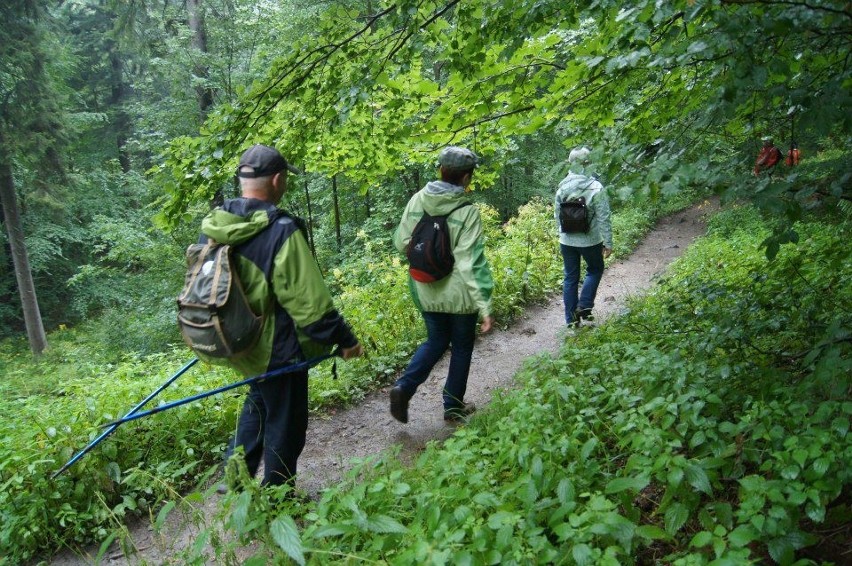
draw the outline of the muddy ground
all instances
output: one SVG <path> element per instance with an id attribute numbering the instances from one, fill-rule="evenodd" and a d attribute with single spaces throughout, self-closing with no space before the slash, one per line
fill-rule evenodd
<path id="1" fill-rule="evenodd" d="M 447 370 L 449 356 L 445 356 L 433 371 L 431 376 L 411 401 L 409 424 L 401 424 L 391 417 L 388 410 L 388 387 L 369 395 L 358 405 L 331 415 L 311 417 L 307 445 L 299 461 L 298 487 L 315 497 L 326 487 L 341 480 L 353 459 L 375 455 L 396 445 L 400 446 L 400 457 L 409 462 L 429 441 L 446 439 L 455 428 L 444 423 L 441 402 L 441 390 Z M 514 376 L 527 357 L 543 352 L 556 353 L 566 337 L 562 301 L 560 295 L 528 309 L 524 315 L 508 327 L 480 337 L 475 348 L 465 400 L 485 409 L 494 391 L 512 386 Z M 716 202 L 706 202 L 661 220 L 630 256 L 611 262 L 605 271 L 598 293 L 594 313 L 598 325 L 624 308 L 627 300 L 646 291 L 663 272 L 671 261 L 678 257 L 693 240 L 704 233 L 706 216 L 717 208 Z M 148 523 L 143 522 L 130 527 L 130 534 L 136 553 L 129 558 L 117 547 L 110 549 L 100 563 L 118 566 L 129 564 L 164 564 L 195 540 L 199 526 L 176 511 L 169 520 L 163 532 L 154 533 Z M 93 564 L 98 548 L 92 548 L 83 556 L 68 552 L 56 556 L 48 563 L 58 566 Z M 215 494 L 200 507 L 201 515 L 210 517 L 218 504 L 218 498 Z"/>

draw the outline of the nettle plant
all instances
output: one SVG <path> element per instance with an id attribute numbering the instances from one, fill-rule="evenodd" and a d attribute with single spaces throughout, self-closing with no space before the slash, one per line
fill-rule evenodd
<path id="1" fill-rule="evenodd" d="M 23 399 L 0 401 L 3 410 L 14 411 L 23 427 L 6 419 L 0 420 L 0 432 L 5 440 L 0 447 L 0 479 L 4 488 L 0 493 L 3 520 L 0 524 L 1 554 L 18 563 L 60 545 L 73 547 L 104 538 L 130 516 L 140 516 L 151 507 L 196 484 L 201 470 L 221 459 L 223 444 L 238 407 L 236 398 L 224 396 L 211 403 L 200 403 L 120 427 L 111 437 L 54 480 L 51 475 L 89 441 L 102 432 L 100 425 L 122 415 L 134 403 L 155 389 L 174 369 L 174 358 L 183 351 L 86 368 L 91 374 L 65 378 L 48 392 Z M 162 398 L 203 391 L 231 378 L 218 369 L 202 368 L 182 377 Z"/>
<path id="2" fill-rule="evenodd" d="M 825 534 L 848 532 L 849 511 L 843 495 L 849 492 L 852 447 L 848 441 L 850 416 L 848 335 L 836 329 L 849 327 L 848 316 L 831 307 L 848 301 L 848 291 L 832 283 L 850 275 L 848 264 L 835 273 L 810 278 L 790 277 L 790 271 L 823 273 L 801 257 L 832 259 L 849 227 L 813 224 L 797 249 L 784 249 L 771 264 L 761 257 L 762 226 L 757 218 L 735 210 L 727 220 L 739 245 L 713 235 L 690 251 L 652 297 L 635 301 L 629 314 L 600 328 L 575 335 L 557 359 L 533 358 L 519 377 L 522 387 L 502 395 L 443 445 L 429 447 L 411 470 L 402 469 L 393 456 L 358 467 L 343 484 L 331 488 L 302 518 L 302 532 L 254 524 L 260 538 L 268 542 L 254 559 L 285 556 L 299 563 L 320 563 L 332 556 L 406 563 L 526 563 L 627 564 L 660 561 L 679 565 L 756 563 L 770 559 L 781 564 L 812 564 L 827 551 L 812 550 Z M 731 306 L 751 299 L 759 308 L 774 311 L 775 285 L 755 285 L 750 272 L 756 264 L 768 279 L 785 280 L 809 312 L 807 325 L 784 315 L 787 326 L 771 340 L 744 345 L 727 322 Z M 290 511 L 261 504 L 255 510 L 286 527 Z M 766 332 L 768 313 L 739 321 L 746 331 Z M 824 319 L 824 331 L 813 332 L 812 321 Z M 782 354 L 754 349 L 771 343 Z"/>
<path id="3" fill-rule="evenodd" d="M 51 386 L 31 388 L 42 395 L 0 400 L 34 426 L 12 430 L 9 422 L 0 423 L 7 441 L 2 449 L 0 508 L 6 509 L 0 537 L 5 552 L 16 559 L 26 559 L 46 550 L 54 540 L 73 547 L 114 535 L 124 518 L 150 512 L 150 508 L 180 492 L 195 487 L 200 473 L 220 460 L 240 405 L 240 393 L 227 394 L 120 426 L 116 433 L 54 483 L 47 479 L 51 473 L 100 432 L 99 425 L 120 416 L 154 389 L 175 369 L 186 352 L 178 350 L 164 354 L 128 359 L 117 364 L 97 363 L 85 366 L 85 372 L 62 380 L 61 391 Z M 353 402 L 378 385 L 391 381 L 423 337 L 422 321 L 410 299 L 405 266 L 399 254 L 388 254 L 386 245 L 373 242 L 365 232 L 361 255 L 325 275 L 335 290 L 336 303 L 371 354 L 367 358 L 337 365 L 338 379 L 332 378 L 332 363 L 326 362 L 312 370 L 311 406 L 314 411 Z M 521 208 L 517 217 L 502 225 L 495 210 L 481 204 L 487 251 L 495 278 L 494 311 L 499 322 L 506 324 L 526 306 L 559 287 L 562 266 L 557 252 L 552 204 L 535 201 Z M 233 381 L 238 377 L 225 369 L 198 366 L 161 397 L 172 400 Z M 69 360 L 87 357 L 76 350 Z M 44 368 L 42 380 L 56 374 Z"/>

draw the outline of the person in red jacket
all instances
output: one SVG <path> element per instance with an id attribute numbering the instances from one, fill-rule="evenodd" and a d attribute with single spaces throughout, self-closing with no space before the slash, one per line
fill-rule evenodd
<path id="1" fill-rule="evenodd" d="M 764 144 L 756 159 L 753 174 L 757 176 L 763 171 L 768 171 L 770 176 L 775 166 L 780 162 L 783 157 L 781 150 L 773 143 L 772 139 L 768 137 L 764 139 Z"/>
<path id="2" fill-rule="evenodd" d="M 800 154 L 797 143 L 798 142 L 792 141 L 785 162 L 787 166 L 796 166 L 799 164 Z"/>

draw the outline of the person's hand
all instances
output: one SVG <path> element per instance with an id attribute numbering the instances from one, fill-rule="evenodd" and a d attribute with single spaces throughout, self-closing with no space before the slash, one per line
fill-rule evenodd
<path id="1" fill-rule="evenodd" d="M 492 328 L 494 320 L 492 316 L 487 316 L 483 318 L 480 328 L 480 332 L 484 334 L 489 332 Z"/>
<path id="2" fill-rule="evenodd" d="M 362 356 L 364 352 L 362 345 L 358 342 L 356 345 L 349 348 L 341 348 L 340 356 L 345 360 L 347 360 Z"/>
<path id="3" fill-rule="evenodd" d="M 611 254 L 613 249 L 605 247 L 603 249 L 603 255 L 604 259 L 608 258 Z"/>

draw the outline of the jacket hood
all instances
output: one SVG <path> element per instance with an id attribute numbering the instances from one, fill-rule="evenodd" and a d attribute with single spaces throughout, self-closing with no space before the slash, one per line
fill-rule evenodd
<path id="1" fill-rule="evenodd" d="M 442 181 L 433 181 L 428 183 L 420 193 L 422 206 L 425 211 L 432 215 L 445 215 L 461 204 L 466 201 L 464 188 L 459 186 Z"/>
<path id="2" fill-rule="evenodd" d="M 589 190 L 594 191 L 599 190 L 602 186 L 595 177 L 569 171 L 568 175 L 559 183 L 559 189 L 563 190 L 566 189 L 576 192 Z"/>
<path id="3" fill-rule="evenodd" d="M 225 201 L 222 206 L 211 211 L 202 221 L 201 230 L 203 234 L 217 242 L 232 245 L 237 245 L 248 240 L 267 227 L 277 217 L 279 210 L 272 204 L 261 200 L 245 198 L 239 198 Z"/>

